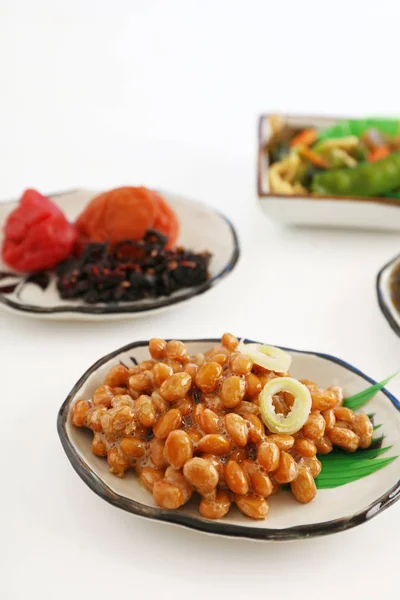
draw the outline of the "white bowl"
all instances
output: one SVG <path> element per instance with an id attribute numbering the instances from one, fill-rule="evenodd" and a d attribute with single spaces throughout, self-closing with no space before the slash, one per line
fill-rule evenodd
<path id="1" fill-rule="evenodd" d="M 76 319 L 95 320 L 130 318 L 149 315 L 188 300 L 206 291 L 221 281 L 223 277 L 232 271 L 239 257 L 239 245 L 236 232 L 231 222 L 224 216 L 204 205 L 171 193 L 160 192 L 176 213 L 180 222 L 179 244 L 198 252 L 206 250 L 212 254 L 210 265 L 210 278 L 201 285 L 177 291 L 167 297 L 151 298 L 133 302 L 87 304 L 81 300 L 62 300 L 57 292 L 55 278 L 51 279 L 49 286 L 44 290 L 32 283 L 26 284 L 19 274 L 0 281 L 0 307 L 25 316 L 53 319 Z M 97 192 L 85 190 L 77 190 L 51 196 L 52 200 L 61 208 L 68 219 L 72 222 Z M 2 225 L 10 212 L 17 206 L 17 202 L 0 203 L 0 247 L 2 242 Z M 1 293 L 1 288 L 15 282 L 20 282 L 13 293 Z M 11 271 L 0 259 L 0 271 Z"/>
<path id="2" fill-rule="evenodd" d="M 304 226 L 400 231 L 400 200 L 385 198 L 333 196 L 324 196 L 315 194 L 299 195 L 290 195 L 280 194 L 270 191 L 268 174 L 269 166 L 269 158 L 266 147 L 272 135 L 271 116 L 262 114 L 259 121 L 258 174 L 257 182 L 259 201 L 262 210 L 272 219 L 285 224 Z M 288 125 L 297 128 L 315 128 L 319 130 L 334 125 L 340 119 L 334 118 L 311 117 L 288 115 L 283 117 Z"/>
<path id="3" fill-rule="evenodd" d="M 316 498 L 310 504 L 300 505 L 291 494 L 282 492 L 270 499 L 270 511 L 265 521 L 252 521 L 233 507 L 225 518 L 219 521 L 208 520 L 200 515 L 194 501 L 175 511 L 164 510 L 156 506 L 150 493 L 142 487 L 136 475 L 128 471 L 123 480 L 109 473 L 107 461 L 94 455 L 91 451 L 91 432 L 71 425 L 71 408 L 77 399 L 91 397 L 95 389 L 104 382 L 105 373 L 113 366 L 122 363 L 128 366 L 148 358 L 148 341 L 141 341 L 121 348 L 100 359 L 90 368 L 75 385 L 60 409 L 57 422 L 58 432 L 66 454 L 76 472 L 94 492 L 111 504 L 140 516 L 173 523 L 209 533 L 262 540 L 287 540 L 324 535 L 344 530 L 366 522 L 394 503 L 400 496 L 400 464 L 398 460 L 369 476 L 341 487 L 318 491 Z M 335 385 L 343 386 L 346 397 L 358 392 L 375 382 L 352 366 L 332 356 L 318 353 L 286 349 L 293 355 L 291 372 L 294 377 L 312 379 L 322 386 Z M 376 420 L 385 436 L 385 445 L 392 445 L 390 455 L 400 455 L 400 404 L 390 393 L 383 389 L 368 404 L 368 412 L 374 412 Z M 191 353 L 203 352 L 219 340 L 191 340 L 185 342 Z"/>

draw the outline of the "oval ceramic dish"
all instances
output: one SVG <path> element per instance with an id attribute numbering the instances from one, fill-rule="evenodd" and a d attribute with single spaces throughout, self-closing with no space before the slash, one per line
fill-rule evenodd
<path id="1" fill-rule="evenodd" d="M 377 294 L 378 302 L 382 312 L 387 320 L 389 324 L 396 334 L 400 337 L 400 314 L 393 301 L 390 284 L 391 277 L 395 269 L 400 263 L 400 256 L 397 256 L 383 267 L 378 274 L 376 288 L 377 286 Z"/>
<path id="2" fill-rule="evenodd" d="M 151 494 L 143 488 L 134 472 L 128 472 L 123 480 L 109 473 L 107 461 L 92 454 L 91 449 L 91 431 L 74 427 L 71 422 L 71 407 L 78 398 L 90 398 L 97 387 L 103 383 L 106 372 L 120 362 L 128 366 L 148 358 L 148 342 L 143 341 L 130 344 L 105 356 L 94 364 L 75 385 L 59 411 L 57 426 L 62 445 L 73 467 L 86 484 L 103 499 L 120 508 L 140 516 L 173 523 L 208 533 L 262 540 L 288 540 L 318 536 L 345 530 L 368 521 L 400 498 L 400 463 L 396 460 L 384 468 L 367 477 L 344 486 L 326 490 L 319 490 L 316 498 L 310 504 L 300 505 L 290 493 L 282 492 L 269 500 L 271 509 L 266 521 L 251 521 L 233 507 L 226 518 L 219 521 L 208 520 L 200 515 L 194 501 L 175 511 L 170 511 L 157 507 Z M 293 355 L 291 372 L 294 377 L 306 377 L 316 381 L 320 386 L 341 385 L 348 396 L 364 389 L 375 382 L 352 366 L 332 356 L 323 354 L 286 349 Z M 374 412 L 385 436 L 385 444 L 392 445 L 391 456 L 400 455 L 400 404 L 387 390 L 381 390 L 368 405 L 368 411 Z M 203 352 L 219 341 L 215 339 L 184 341 L 191 353 Z"/>
<path id="3" fill-rule="evenodd" d="M 258 165 L 257 183 L 259 202 L 262 209 L 269 217 L 277 221 L 290 225 L 353 229 L 387 230 L 400 231 L 400 203 L 397 199 L 368 197 L 324 196 L 316 194 L 297 194 L 291 195 L 279 194 L 270 190 L 269 185 L 269 154 L 266 147 L 272 135 L 271 115 L 262 115 L 259 120 Z M 307 128 L 324 129 L 337 123 L 341 119 L 330 117 L 312 117 L 289 115 L 284 115 L 285 122 L 290 126 L 301 129 Z"/>
<path id="4" fill-rule="evenodd" d="M 239 246 L 236 232 L 230 221 L 224 216 L 210 208 L 171 193 L 161 192 L 179 218 L 181 229 L 178 244 L 199 252 L 205 250 L 209 251 L 212 255 L 209 280 L 202 285 L 178 291 L 167 297 L 152 298 L 133 302 L 125 302 L 109 304 L 88 304 L 80 300 L 61 300 L 56 288 L 54 279 L 44 291 L 37 285 L 32 283 L 24 284 L 20 276 L 2 278 L 0 285 L 0 307 L 28 316 L 42 318 L 98 320 L 145 316 L 190 299 L 206 291 L 216 284 L 235 267 L 239 254 Z M 61 208 L 69 220 L 73 221 L 97 192 L 85 190 L 77 190 L 51 196 L 52 200 Z M 10 212 L 17 206 L 16 202 L 0 203 L 0 246 L 2 241 L 2 225 Z M 0 258 L 0 271 L 11 271 L 8 267 L 2 263 Z M 9 292 L 19 280 L 21 282 L 14 291 Z M 1 288 L 6 289 L 6 293 L 1 293 Z"/>

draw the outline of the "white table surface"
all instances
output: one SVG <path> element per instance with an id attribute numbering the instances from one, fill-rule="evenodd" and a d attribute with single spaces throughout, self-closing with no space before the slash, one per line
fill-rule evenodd
<path id="1" fill-rule="evenodd" d="M 156 336 L 175 337 L 217 336 L 226 330 L 272 343 L 333 353 L 380 379 L 398 369 L 400 343 L 378 310 L 374 288 L 376 272 L 400 249 L 399 235 L 281 229 L 263 217 L 256 205 L 255 186 L 256 123 L 259 112 L 281 110 L 299 114 L 399 114 L 398 35 L 400 8 L 397 2 L 337 2 L 328 8 L 324 2 L 206 1 L 109 0 L 56 2 L 52 0 L 0 1 L 0 132 L 1 198 L 16 197 L 27 186 L 47 192 L 84 185 L 105 188 L 127 183 L 163 188 L 203 200 L 231 215 L 240 235 L 242 257 L 233 274 L 210 292 L 181 307 L 153 318 L 109 323 L 63 323 L 34 321 L 0 312 L 1 418 L 0 595 L 4 600 L 41 599 L 179 598 L 324 598 L 381 599 L 395 593 L 399 566 L 400 502 L 364 526 L 330 537 L 290 543 L 266 544 L 212 537 L 169 525 L 150 522 L 115 509 L 93 494 L 76 475 L 63 453 L 56 431 L 56 410 L 82 372 L 100 356 L 130 341 Z M 388 387 L 400 395 L 400 379 Z"/>

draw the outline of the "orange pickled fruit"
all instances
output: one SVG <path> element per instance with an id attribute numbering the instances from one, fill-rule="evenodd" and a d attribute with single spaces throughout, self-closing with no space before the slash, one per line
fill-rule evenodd
<path id="1" fill-rule="evenodd" d="M 109 242 L 115 244 L 124 240 L 139 240 L 143 238 L 147 230 L 152 228 L 156 229 L 168 237 L 168 247 L 174 246 L 178 237 L 179 227 L 178 220 L 174 212 L 160 195 L 144 187 L 138 187 L 126 186 L 107 191 L 93 198 L 79 216 L 76 222 L 76 227 L 81 237 L 81 241 Z"/>

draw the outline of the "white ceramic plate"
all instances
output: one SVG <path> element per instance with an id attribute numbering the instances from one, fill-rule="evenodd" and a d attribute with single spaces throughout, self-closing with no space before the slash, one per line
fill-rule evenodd
<path id="1" fill-rule="evenodd" d="M 377 296 L 379 305 L 383 313 L 389 324 L 395 332 L 396 334 L 400 336 L 400 314 L 392 299 L 391 286 L 390 284 L 392 275 L 394 271 L 400 262 L 400 256 L 397 256 L 384 266 L 378 274 L 377 279 Z"/>
<path id="2" fill-rule="evenodd" d="M 122 363 L 128 366 L 148 358 L 147 342 L 136 342 L 115 351 L 96 362 L 75 385 L 60 409 L 57 422 L 59 436 L 70 462 L 78 474 L 92 490 L 105 500 L 118 507 L 141 516 L 177 524 L 209 533 L 262 540 L 287 540 L 317 536 L 341 531 L 366 522 L 400 498 L 400 461 L 395 461 L 370 476 L 338 488 L 318 491 L 316 498 L 308 505 L 300 505 L 291 494 L 283 492 L 269 499 L 270 511 L 266 521 L 252 521 L 233 508 L 223 520 L 213 521 L 201 517 L 194 501 L 175 511 L 167 511 L 156 506 L 150 493 L 142 487 L 136 475 L 129 471 L 122 480 L 109 473 L 107 461 L 92 454 L 91 449 L 92 432 L 72 426 L 70 415 L 73 404 L 78 398 L 90 398 L 97 387 L 103 383 L 105 375 L 111 366 Z M 375 382 L 352 366 L 332 356 L 289 349 L 293 357 L 291 372 L 296 378 L 310 378 L 322 386 L 335 385 L 343 386 L 347 396 L 362 390 Z M 392 445 L 391 455 L 400 455 L 400 404 L 387 390 L 381 390 L 368 405 L 368 412 L 376 412 L 375 421 L 382 424 L 381 430 L 385 436 L 385 445 Z M 185 342 L 191 353 L 203 352 L 219 340 L 194 340 Z"/>
<path id="3" fill-rule="evenodd" d="M 386 198 L 350 197 L 340 196 L 298 195 L 289 195 L 279 194 L 270 191 L 268 174 L 269 164 L 269 158 L 266 146 L 272 136 L 271 119 L 270 115 L 261 115 L 259 123 L 258 178 L 257 179 L 259 202 L 262 209 L 269 217 L 279 222 L 291 225 L 325 227 L 400 231 L 400 201 Z M 283 117 L 289 126 L 297 128 L 307 128 L 326 129 L 341 120 L 337 118 L 310 117 L 289 115 Z"/>
<path id="4" fill-rule="evenodd" d="M 12 293 L 1 293 L 1 289 L 21 280 L 19 276 L 0 279 L 0 307 L 27 316 L 51 319 L 79 319 L 92 320 L 117 319 L 149 315 L 190 299 L 206 291 L 216 284 L 235 267 L 239 254 L 239 246 L 236 232 L 229 219 L 210 208 L 182 197 L 164 191 L 160 192 L 178 216 L 181 228 L 178 243 L 197 252 L 207 250 L 213 255 L 210 264 L 211 277 L 202 285 L 174 292 L 171 296 L 137 301 L 108 304 L 99 303 L 91 305 L 79 300 L 61 300 L 53 279 L 45 291 L 33 283 L 21 285 Z M 50 196 L 61 209 L 72 222 L 97 192 L 85 190 L 77 190 Z M 10 212 L 16 207 L 17 202 L 0 203 L 0 247 L 2 240 L 2 225 Z M 11 271 L 8 267 L 2 263 L 0 258 L 0 271 Z"/>

